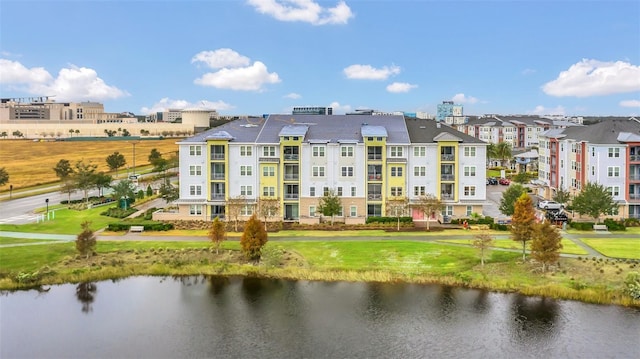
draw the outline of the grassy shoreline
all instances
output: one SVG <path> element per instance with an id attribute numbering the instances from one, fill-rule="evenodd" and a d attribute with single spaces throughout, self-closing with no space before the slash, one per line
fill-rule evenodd
<path id="1" fill-rule="evenodd" d="M 484 267 L 480 266 L 477 253 L 474 249 L 457 247 L 444 244 L 404 240 L 348 241 L 273 241 L 268 244 L 269 253 L 260 264 L 247 263 L 239 253 L 239 242 L 225 242 L 219 255 L 212 251 L 208 242 L 112 241 L 99 241 L 96 255 L 87 260 L 76 255 L 73 242 L 39 246 L 3 248 L 0 252 L 0 290 L 15 290 L 50 285 L 114 279 L 137 276 L 224 275 L 229 276 L 238 275 L 293 280 L 371 282 L 401 282 L 421 284 L 437 284 L 482 289 L 498 292 L 518 292 L 526 295 L 541 296 L 592 303 L 640 307 L 640 301 L 635 301 L 625 294 L 623 283 L 626 273 L 637 269 L 627 262 L 563 258 L 559 269 L 552 273 L 540 273 L 534 264 L 518 262 L 519 253 L 493 251 Z"/>

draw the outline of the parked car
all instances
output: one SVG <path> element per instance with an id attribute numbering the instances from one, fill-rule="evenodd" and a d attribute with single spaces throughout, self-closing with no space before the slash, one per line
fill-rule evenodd
<path id="1" fill-rule="evenodd" d="M 562 204 L 559 203 L 554 201 L 548 200 L 544 200 L 539 202 L 538 201 L 538 206 L 540 209 L 551 210 L 558 210 L 562 208 Z"/>
<path id="2" fill-rule="evenodd" d="M 506 178 L 500 178 L 498 182 L 499 182 L 500 185 L 508 185 L 510 184 L 510 180 Z"/>
<path id="3" fill-rule="evenodd" d="M 488 179 L 487 177 L 487 185 L 498 185 L 498 181 L 497 179 L 493 177 L 489 177 Z"/>

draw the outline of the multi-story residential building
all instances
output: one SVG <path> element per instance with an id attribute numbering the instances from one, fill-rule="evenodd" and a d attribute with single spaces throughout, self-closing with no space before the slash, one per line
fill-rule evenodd
<path id="1" fill-rule="evenodd" d="M 486 142 L 495 144 L 503 142 L 509 143 L 514 148 L 527 148 L 538 146 L 538 135 L 543 132 L 551 128 L 562 128 L 577 124 L 564 121 L 554 121 L 541 118 L 537 116 L 506 116 L 489 115 L 469 120 L 469 123 L 454 125 L 455 129 Z"/>
<path id="2" fill-rule="evenodd" d="M 544 185 L 539 191 L 539 195 L 551 199 L 558 189 L 566 190 L 574 194 L 579 193 L 586 182 L 601 184 L 610 190 L 614 201 L 619 204 L 618 211 L 612 215 L 619 217 L 631 217 L 640 218 L 640 121 L 633 119 L 626 120 L 608 120 L 589 126 L 549 130 L 540 134 L 539 159 L 539 179 Z"/>
<path id="3" fill-rule="evenodd" d="M 179 142 L 180 154 L 180 199 L 176 201 L 179 209 L 177 213 L 158 213 L 156 219 L 198 219 L 207 220 L 227 214 L 230 199 L 243 199 L 246 203 L 242 211 L 242 217 L 250 217 L 260 199 L 278 199 L 281 212 L 273 219 L 306 223 L 318 223 L 320 219 L 318 208 L 321 198 L 331 190 L 341 198 L 343 210 L 338 219 L 347 223 L 364 223 L 367 217 L 387 215 L 391 201 L 415 202 L 422 195 L 433 194 L 445 203 L 444 216 L 465 217 L 475 213 L 482 213 L 482 204 L 486 198 L 485 179 L 486 144 L 474 138 L 432 121 L 399 116 L 371 115 L 271 115 L 260 119 L 239 119 Z M 425 221 L 420 212 L 413 210 L 412 215 L 416 221 Z M 437 220 L 441 214 L 434 214 L 429 220 Z"/>

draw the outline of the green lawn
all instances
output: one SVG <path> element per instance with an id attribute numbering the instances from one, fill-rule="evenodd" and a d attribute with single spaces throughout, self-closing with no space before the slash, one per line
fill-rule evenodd
<path id="1" fill-rule="evenodd" d="M 599 252 L 608 257 L 619 258 L 640 259 L 640 238 L 583 238 L 579 239 Z"/>
<path id="2" fill-rule="evenodd" d="M 566 239 L 562 241 L 563 248 L 560 252 L 566 254 L 570 254 L 583 255 L 588 254 L 588 252 L 581 247 L 577 245 L 573 242 Z M 522 246 L 520 242 L 516 242 L 512 240 L 508 239 L 501 239 L 497 240 L 494 240 L 494 243 L 493 247 L 497 248 L 512 249 L 521 250 Z M 437 242 L 446 243 L 452 243 L 470 245 L 472 240 L 466 239 L 454 239 L 450 240 L 440 240 Z M 530 243 L 527 243 L 527 249 L 531 248 L 530 247 Z"/>
<path id="3" fill-rule="evenodd" d="M 100 215 L 100 213 L 107 210 L 110 206 L 102 206 L 95 208 L 81 211 L 66 209 L 60 209 L 55 212 L 55 218 L 49 221 L 19 225 L 11 224 L 0 224 L 0 231 L 2 231 L 60 234 L 78 234 L 81 230 L 81 223 L 86 220 L 91 222 L 91 229 L 96 230 L 106 227 L 110 223 L 119 221 L 119 219 Z"/>
<path id="4" fill-rule="evenodd" d="M 27 243 L 34 243 L 51 241 L 52 240 L 42 239 L 36 239 L 16 238 L 4 237 L 0 237 L 0 245 L 18 244 Z"/>

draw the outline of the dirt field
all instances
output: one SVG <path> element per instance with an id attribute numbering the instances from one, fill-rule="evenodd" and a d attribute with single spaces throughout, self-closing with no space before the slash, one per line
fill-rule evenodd
<path id="1" fill-rule="evenodd" d="M 127 164 L 118 170 L 120 174 L 127 171 L 127 166 L 132 167 L 133 163 L 133 145 L 131 141 L 86 141 L 68 142 L 64 141 L 40 142 L 34 142 L 30 140 L 0 140 L 0 166 L 6 169 L 10 177 L 10 182 L 0 187 L 2 191 L 8 190 L 10 183 L 16 189 L 52 182 L 58 180 L 53 169 L 58 161 L 62 159 L 69 160 L 73 166 L 77 161 L 82 160 L 98 165 L 98 171 L 109 171 L 106 161 L 106 157 L 116 151 L 124 154 Z M 135 161 L 136 167 L 147 164 L 150 152 L 154 147 L 167 158 L 178 150 L 176 143 L 181 139 L 147 140 L 137 141 L 135 148 Z"/>

